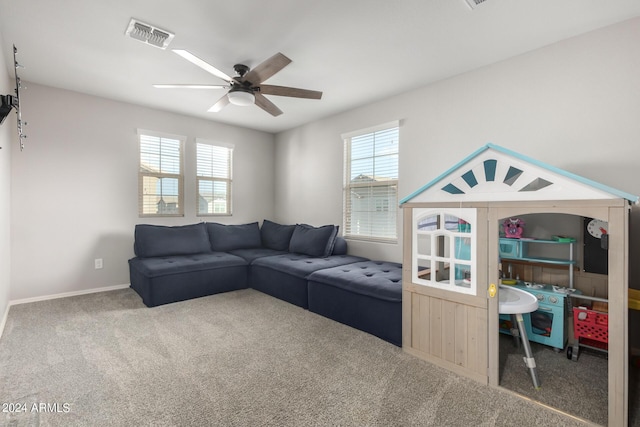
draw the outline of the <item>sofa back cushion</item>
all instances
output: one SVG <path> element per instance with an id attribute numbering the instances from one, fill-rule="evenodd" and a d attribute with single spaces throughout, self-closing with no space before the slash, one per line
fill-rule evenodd
<path id="1" fill-rule="evenodd" d="M 258 248 L 261 247 L 261 237 L 258 222 L 239 225 L 227 225 L 216 223 L 208 223 L 206 224 L 211 244 L 212 251 L 228 251 L 240 249 Z"/>
<path id="2" fill-rule="evenodd" d="M 181 226 L 164 226 L 141 224 L 136 225 L 135 230 L 134 253 L 139 257 L 158 257 L 163 256 L 186 255 L 211 252 L 209 241 L 204 223 Z"/>
<path id="3" fill-rule="evenodd" d="M 348 247 L 347 242 L 343 237 L 337 237 L 335 240 L 335 244 L 333 250 L 332 255 L 346 255 L 348 251 Z"/>
<path id="4" fill-rule="evenodd" d="M 338 226 L 331 225 L 327 225 L 320 227 L 315 227 L 305 224 L 297 224 L 294 230 L 290 241 L 289 250 L 291 252 L 303 254 L 315 257 L 327 257 L 331 255 L 333 251 L 338 232 Z"/>
<path id="5" fill-rule="evenodd" d="M 262 245 L 263 247 L 279 251 L 285 251 L 289 250 L 290 241 L 296 225 L 282 225 L 265 219 L 260 230 Z"/>

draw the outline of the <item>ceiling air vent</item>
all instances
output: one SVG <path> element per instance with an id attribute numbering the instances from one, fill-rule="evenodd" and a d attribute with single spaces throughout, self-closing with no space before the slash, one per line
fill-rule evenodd
<path id="1" fill-rule="evenodd" d="M 477 6 L 485 2 L 487 0 L 466 0 L 466 2 L 469 6 L 472 10 L 473 9 Z"/>
<path id="2" fill-rule="evenodd" d="M 166 30 L 159 29 L 153 26 L 134 19 L 131 19 L 126 31 L 125 34 L 137 40 L 162 49 L 166 49 L 166 48 L 174 37 L 176 35 Z"/>

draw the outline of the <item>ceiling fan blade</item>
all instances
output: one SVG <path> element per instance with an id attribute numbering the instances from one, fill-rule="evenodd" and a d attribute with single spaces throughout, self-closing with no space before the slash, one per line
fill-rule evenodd
<path id="1" fill-rule="evenodd" d="M 260 93 L 267 95 L 271 95 L 292 97 L 312 99 L 321 99 L 323 92 L 289 87 L 270 85 L 260 85 Z"/>
<path id="2" fill-rule="evenodd" d="M 282 111 L 274 104 L 261 94 L 259 92 L 255 92 L 255 104 L 273 116 L 278 116 L 282 114 Z"/>
<path id="3" fill-rule="evenodd" d="M 232 78 L 223 72 L 214 67 L 205 61 L 185 50 L 175 49 L 172 51 L 179 55 L 201 68 L 219 78 L 224 80 L 228 82 L 232 82 L 234 80 Z"/>
<path id="4" fill-rule="evenodd" d="M 228 94 L 226 94 L 218 100 L 208 111 L 209 112 L 218 112 L 222 110 L 223 108 L 229 104 L 229 101 Z"/>
<path id="5" fill-rule="evenodd" d="M 290 63 L 292 62 L 290 59 L 281 53 L 277 53 L 251 70 L 244 76 L 244 80 L 251 82 L 252 85 L 258 85 L 272 76 L 281 70 Z"/>
<path id="6" fill-rule="evenodd" d="M 152 86 L 156 88 L 167 89 L 226 89 L 230 88 L 230 85 L 219 85 L 197 84 L 155 84 Z"/>

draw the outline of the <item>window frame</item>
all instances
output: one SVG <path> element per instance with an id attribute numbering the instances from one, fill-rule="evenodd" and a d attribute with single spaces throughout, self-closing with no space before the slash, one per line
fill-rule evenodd
<path id="1" fill-rule="evenodd" d="M 444 207 L 442 208 L 414 208 L 412 214 L 412 266 L 411 270 L 412 283 L 417 285 L 440 289 L 447 291 L 475 296 L 477 292 L 477 241 L 478 208 L 458 208 Z M 422 221 L 435 218 L 435 221 L 428 223 Z M 464 272 L 469 273 L 468 280 Z"/>
<path id="2" fill-rule="evenodd" d="M 195 138 L 195 173 L 196 177 L 195 186 L 195 208 L 197 217 L 220 217 L 233 215 L 233 153 L 235 148 L 234 144 L 223 142 L 219 142 L 202 138 Z M 222 177 L 202 176 L 198 174 L 198 145 L 208 145 L 227 149 L 228 155 L 227 161 L 228 163 L 228 177 Z M 213 213 L 200 213 L 200 192 L 199 190 L 201 181 L 210 182 L 224 182 L 227 186 L 227 197 L 226 202 L 227 212 L 221 213 L 211 212 Z"/>
<path id="3" fill-rule="evenodd" d="M 397 243 L 399 238 L 398 223 L 401 216 L 398 211 L 399 156 L 400 130 L 400 121 L 397 120 L 376 126 L 347 133 L 341 135 L 344 147 L 344 168 L 343 191 L 343 235 L 344 239 L 383 243 Z M 351 143 L 352 139 L 389 130 L 396 128 L 398 133 L 398 148 L 395 154 L 398 156 L 398 178 L 387 180 L 376 183 L 369 182 L 365 183 L 353 183 L 351 179 L 351 172 L 353 165 L 351 154 Z M 351 211 L 351 193 L 353 189 L 362 188 L 372 189 L 379 188 L 390 189 L 395 186 L 395 203 L 389 203 L 388 210 L 396 208 L 395 223 L 393 226 L 394 236 L 390 237 L 373 234 L 353 234 L 350 215 Z M 377 203 L 374 204 L 372 212 L 377 211 Z M 382 157 L 383 155 L 376 156 L 375 153 L 371 158 Z"/>
<path id="4" fill-rule="evenodd" d="M 185 169 L 184 160 L 184 150 L 187 137 L 182 135 L 177 135 L 149 130 L 137 129 L 138 155 L 138 216 L 142 218 L 167 217 L 184 217 L 184 173 Z M 142 167 L 142 137 L 145 136 L 160 139 L 160 144 L 162 144 L 162 139 L 173 140 L 179 141 L 179 161 L 180 173 L 176 174 L 161 172 L 143 172 Z M 176 213 L 144 213 L 144 181 L 145 177 L 152 177 L 160 179 L 167 178 L 178 179 L 178 184 L 177 188 L 178 194 L 178 209 Z"/>

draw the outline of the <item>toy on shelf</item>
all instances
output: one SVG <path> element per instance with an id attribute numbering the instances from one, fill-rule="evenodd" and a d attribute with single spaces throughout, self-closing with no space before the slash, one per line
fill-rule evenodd
<path id="1" fill-rule="evenodd" d="M 521 238 L 523 233 L 524 229 L 525 222 L 521 219 L 517 218 L 507 218 L 503 223 L 504 230 L 505 234 L 505 237 L 510 238 L 517 238 L 517 239 Z"/>
<path id="2" fill-rule="evenodd" d="M 559 242 L 567 243 L 571 243 L 576 242 L 576 239 L 572 237 L 566 236 L 557 235 L 553 235 L 552 238 L 552 240 Z"/>

